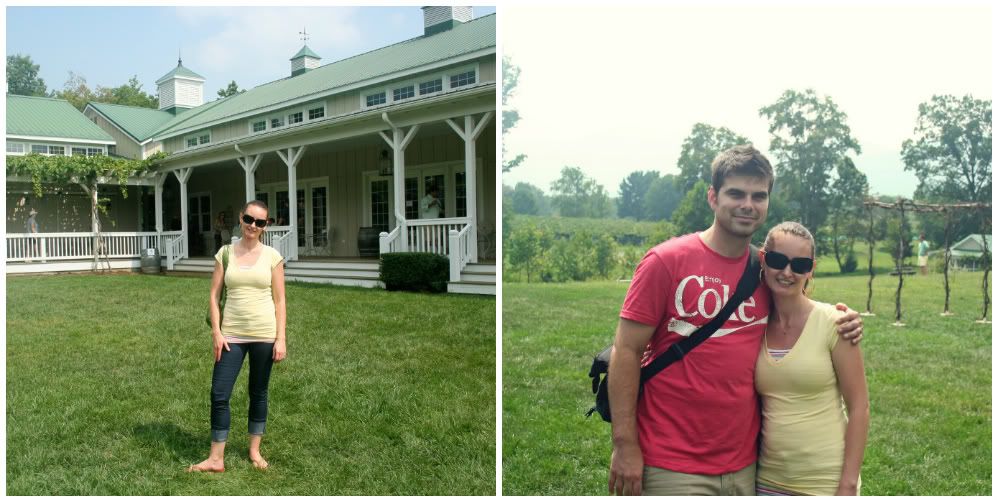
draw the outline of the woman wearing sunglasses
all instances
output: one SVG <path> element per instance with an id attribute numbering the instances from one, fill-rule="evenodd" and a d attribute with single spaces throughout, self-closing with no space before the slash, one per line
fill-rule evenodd
<path id="1" fill-rule="evenodd" d="M 286 355 L 286 313 L 283 258 L 276 250 L 262 243 L 261 238 L 268 223 L 268 209 L 265 203 L 257 200 L 247 203 L 240 214 L 241 240 L 222 248 L 215 256 L 216 264 L 211 283 L 210 305 L 215 364 L 212 377 L 211 394 L 211 445 L 208 459 L 190 467 L 188 471 L 224 472 L 224 450 L 230 426 L 230 411 L 229 402 L 234 384 L 245 358 L 249 357 L 249 409 L 248 413 L 249 457 L 256 468 L 265 469 L 269 465 L 260 453 L 260 446 L 266 423 L 268 406 L 268 384 L 273 363 L 282 361 Z M 223 277 L 228 294 L 222 315 L 218 305 Z M 223 253 L 228 250 L 228 268 L 223 270 Z"/>
<path id="2" fill-rule="evenodd" d="M 806 287 L 813 275 L 815 252 L 814 238 L 803 225 L 793 222 L 784 222 L 773 228 L 768 234 L 761 252 L 764 283 L 771 289 L 772 307 L 762 348 L 756 365 L 755 384 L 762 401 L 762 424 L 756 488 L 759 495 L 857 495 L 860 487 L 860 472 L 869 424 L 869 402 L 861 352 L 859 346 L 839 340 L 834 321 L 843 314 L 832 305 L 812 300 L 807 295 Z"/>

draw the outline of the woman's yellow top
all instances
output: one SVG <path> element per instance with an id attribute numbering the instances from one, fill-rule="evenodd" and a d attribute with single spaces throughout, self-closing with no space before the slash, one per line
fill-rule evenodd
<path id="1" fill-rule="evenodd" d="M 225 273 L 225 284 L 227 288 L 227 297 L 221 327 L 222 335 L 256 339 L 263 341 L 274 340 L 276 336 L 276 316 L 271 287 L 272 270 L 283 261 L 283 257 L 274 248 L 261 244 L 262 248 L 258 258 L 254 264 L 244 268 L 237 263 L 234 248 L 230 247 L 229 254 L 229 266 Z M 215 260 L 221 264 L 224 247 L 215 254 Z"/>
<path id="2" fill-rule="evenodd" d="M 759 482 L 803 494 L 832 495 L 836 492 L 843 464 L 847 415 L 830 354 L 839 340 L 834 321 L 844 314 L 829 304 L 814 302 L 814 307 L 796 343 L 782 359 L 777 360 L 769 355 L 767 338 L 763 345 L 756 364 L 755 385 L 762 401 L 761 443 L 757 470 Z"/>

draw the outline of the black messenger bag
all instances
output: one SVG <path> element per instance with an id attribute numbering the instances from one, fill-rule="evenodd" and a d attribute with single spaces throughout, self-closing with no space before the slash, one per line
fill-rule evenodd
<path id="1" fill-rule="evenodd" d="M 750 246 L 749 255 L 744 272 L 739 280 L 734 294 L 717 315 L 691 335 L 671 345 L 669 349 L 641 368 L 639 397 L 645 382 L 674 362 L 679 361 L 682 357 L 704 341 L 719 329 L 741 303 L 753 294 L 759 283 L 760 267 L 757 248 Z M 587 418 L 597 411 L 605 422 L 611 422 L 611 417 L 608 393 L 608 371 L 613 345 L 611 344 L 597 355 L 594 359 L 588 375 L 592 380 L 591 385 L 595 398 L 595 404 L 586 414 Z"/>

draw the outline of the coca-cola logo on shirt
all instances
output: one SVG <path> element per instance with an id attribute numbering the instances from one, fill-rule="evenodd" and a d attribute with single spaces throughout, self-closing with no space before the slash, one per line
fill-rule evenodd
<path id="1" fill-rule="evenodd" d="M 692 318 L 701 317 L 708 320 L 717 315 L 730 298 L 732 288 L 716 277 L 691 275 L 682 279 L 677 286 L 674 297 L 674 304 L 678 317 L 670 320 L 668 326 L 669 331 L 687 336 L 696 330 L 699 326 L 678 318 Z M 731 315 L 727 322 L 735 321 L 742 323 L 735 328 L 721 328 L 712 336 L 722 336 L 749 326 L 767 323 L 767 313 L 763 316 L 756 311 L 756 303 L 754 295 L 746 299 Z M 695 298 L 691 303 L 683 300 L 687 294 Z"/>

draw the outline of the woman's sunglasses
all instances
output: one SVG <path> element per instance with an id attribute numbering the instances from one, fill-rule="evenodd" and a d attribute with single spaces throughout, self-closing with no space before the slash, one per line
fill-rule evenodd
<path id="1" fill-rule="evenodd" d="M 804 274 L 812 270 L 814 265 L 814 259 L 805 257 L 798 257 L 790 259 L 789 257 L 781 253 L 773 251 L 762 251 L 766 265 L 772 269 L 783 270 L 788 264 L 793 272 L 797 274 Z"/>
<path id="2" fill-rule="evenodd" d="M 247 213 L 242 216 L 242 220 L 245 224 L 250 225 L 255 224 L 259 228 L 264 228 L 269 222 L 265 219 L 255 219 Z"/>

